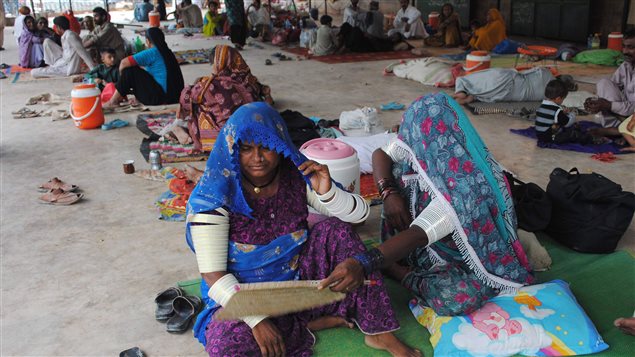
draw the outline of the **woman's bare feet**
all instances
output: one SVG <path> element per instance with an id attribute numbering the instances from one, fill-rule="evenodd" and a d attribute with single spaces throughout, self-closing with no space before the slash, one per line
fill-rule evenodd
<path id="1" fill-rule="evenodd" d="M 189 134 L 184 128 L 177 125 L 172 129 L 171 133 L 177 138 L 177 139 L 179 143 L 183 145 L 190 144 L 193 142 L 192 139 Z"/>
<path id="2" fill-rule="evenodd" d="M 623 332 L 627 334 L 634 335 L 635 337 L 635 317 L 631 317 L 627 318 L 619 318 L 614 321 L 614 325 L 617 327 Z"/>
<path id="3" fill-rule="evenodd" d="M 392 333 L 382 333 L 384 334 L 372 335 L 365 335 L 365 344 L 374 349 L 384 350 L 396 357 L 423 357 L 423 353 L 406 345 L 401 341 Z"/>
<path id="4" fill-rule="evenodd" d="M 309 322 L 307 327 L 312 331 L 318 331 L 327 329 L 331 328 L 342 327 L 346 327 L 351 329 L 354 328 L 354 324 L 348 321 L 341 317 L 333 316 L 325 316 Z"/>

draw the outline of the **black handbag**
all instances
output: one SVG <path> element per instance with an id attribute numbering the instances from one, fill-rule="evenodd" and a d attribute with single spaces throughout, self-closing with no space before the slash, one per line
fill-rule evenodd
<path id="1" fill-rule="evenodd" d="M 568 172 L 560 168 L 555 168 L 550 176 L 550 181 L 547 187 L 547 192 L 553 203 L 552 217 L 546 231 L 551 237 L 564 245 L 580 252 L 593 253 L 609 253 L 614 251 L 619 241 L 631 223 L 635 210 L 635 194 L 624 191 L 620 185 L 597 173 L 580 174 L 576 167 Z"/>
<path id="2" fill-rule="evenodd" d="M 526 183 L 521 181 L 508 172 L 505 172 L 511 190 L 513 202 L 516 213 L 518 223 L 518 227 L 526 231 L 531 232 L 542 231 L 547 227 L 551 219 L 552 205 L 551 200 L 545 191 L 535 183 Z"/>

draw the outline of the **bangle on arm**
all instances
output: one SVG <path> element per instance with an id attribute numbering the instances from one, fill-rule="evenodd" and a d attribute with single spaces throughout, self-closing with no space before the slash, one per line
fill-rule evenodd
<path id="1" fill-rule="evenodd" d="M 233 274 L 226 274 L 215 282 L 210 288 L 207 295 L 213 300 L 222 306 L 225 306 L 231 298 L 239 289 L 239 283 Z M 268 317 L 259 315 L 257 316 L 246 316 L 241 319 L 252 329 L 263 320 Z"/>
<path id="2" fill-rule="evenodd" d="M 358 261 L 363 268 L 366 276 L 368 276 L 373 272 L 381 268 L 384 262 L 384 255 L 378 248 L 374 248 L 368 251 L 360 253 L 352 257 L 354 259 Z"/>
<path id="3" fill-rule="evenodd" d="M 426 234 L 428 241 L 427 247 L 428 246 L 452 233 L 454 231 L 454 227 L 451 222 L 449 215 L 444 210 L 439 198 L 432 201 L 413 221 L 410 226 L 416 225 L 422 229 Z"/>

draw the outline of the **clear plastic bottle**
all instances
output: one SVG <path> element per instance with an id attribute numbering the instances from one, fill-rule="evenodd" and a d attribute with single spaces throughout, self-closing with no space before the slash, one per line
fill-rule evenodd
<path id="1" fill-rule="evenodd" d="M 591 49 L 592 48 L 593 34 L 590 34 L 587 39 L 587 49 Z"/>

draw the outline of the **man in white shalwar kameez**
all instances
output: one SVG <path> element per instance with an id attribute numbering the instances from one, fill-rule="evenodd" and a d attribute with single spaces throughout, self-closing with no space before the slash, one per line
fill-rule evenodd
<path id="1" fill-rule="evenodd" d="M 400 0 L 401 7 L 395 17 L 393 24 L 394 28 L 388 32 L 388 37 L 398 32 L 402 34 L 406 39 L 413 38 L 426 38 L 430 36 L 426 31 L 421 16 L 421 12 L 413 6 L 410 6 L 408 0 Z"/>
<path id="2" fill-rule="evenodd" d="M 70 24 L 67 18 L 62 16 L 58 16 L 53 20 L 56 32 L 61 36 L 61 47 L 50 39 L 46 39 L 43 44 L 44 50 L 44 60 L 48 67 L 40 68 L 36 68 L 31 71 L 31 75 L 35 78 L 59 76 L 69 76 L 81 72 L 82 59 L 91 70 L 95 65 L 90 55 L 84 47 L 81 38 L 74 32 L 70 30 Z"/>
<path id="3" fill-rule="evenodd" d="M 358 6 L 359 0 L 351 0 L 351 5 L 345 8 L 343 15 L 343 22 L 348 23 L 353 27 L 357 27 L 365 31 L 366 29 L 366 25 L 365 20 L 366 16 L 366 12 L 364 11 Z"/>

